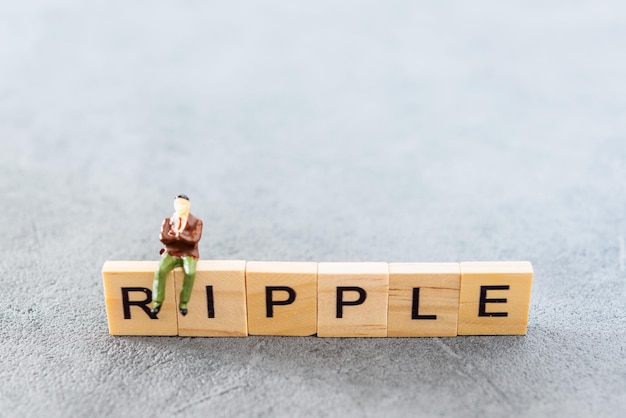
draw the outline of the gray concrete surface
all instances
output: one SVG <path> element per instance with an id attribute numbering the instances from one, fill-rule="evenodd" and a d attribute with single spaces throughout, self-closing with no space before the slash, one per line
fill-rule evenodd
<path id="1" fill-rule="evenodd" d="M 626 217 L 626 9 L 622 2 L 563 1 L 317 2 L 0 1 L 0 190 L 3 223 L 0 247 L 0 416 L 622 416 L 626 406 Z M 532 260 L 536 272 L 526 337 L 479 337 L 392 339 L 112 337 L 107 332 L 100 270 L 105 259 L 157 260 L 159 224 L 171 209 L 171 195 L 184 192 L 192 197 L 194 212 L 206 222 L 200 249 L 204 259 L 392 261 Z"/>

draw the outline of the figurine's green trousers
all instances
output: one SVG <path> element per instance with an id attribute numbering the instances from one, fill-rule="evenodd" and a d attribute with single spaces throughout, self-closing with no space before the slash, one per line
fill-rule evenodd
<path id="1" fill-rule="evenodd" d="M 182 257 L 175 257 L 165 253 L 162 258 L 154 277 L 153 286 L 153 306 L 159 306 L 163 303 L 165 296 L 165 287 L 167 274 L 177 267 L 182 267 L 184 274 L 183 286 L 180 294 L 179 305 L 181 308 L 185 308 L 190 299 L 196 273 L 197 259 L 190 256 Z"/>

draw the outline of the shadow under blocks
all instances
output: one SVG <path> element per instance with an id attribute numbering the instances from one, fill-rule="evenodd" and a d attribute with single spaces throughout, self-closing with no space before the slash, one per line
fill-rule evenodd
<path id="1" fill-rule="evenodd" d="M 448 337 L 466 335 L 526 335 L 533 273 L 532 263 L 524 261 L 500 262 L 422 263 L 350 262 L 262 262 L 238 260 L 199 260 L 187 315 L 182 315 L 177 308 L 184 274 L 178 267 L 166 279 L 165 299 L 158 314 L 151 311 L 153 280 L 159 261 L 106 261 L 102 270 L 109 331 L 112 335 L 174 336 L 235 336 L 260 335 L 339 337 Z"/>

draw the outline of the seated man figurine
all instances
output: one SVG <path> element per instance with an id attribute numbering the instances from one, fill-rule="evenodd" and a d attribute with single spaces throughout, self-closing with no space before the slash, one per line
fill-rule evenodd
<path id="1" fill-rule="evenodd" d="M 171 217 L 165 218 L 161 227 L 160 240 L 166 248 L 161 249 L 162 258 L 158 269 L 155 273 L 153 284 L 153 305 L 151 312 L 157 315 L 165 298 L 165 283 L 168 273 L 176 267 L 182 267 L 184 274 L 184 279 L 179 301 L 179 309 L 182 316 L 187 314 L 187 307 L 191 294 L 195 278 L 197 261 L 199 257 L 198 244 L 201 238 L 203 222 L 189 212 L 190 204 L 189 198 L 182 194 L 175 197 L 174 206 L 175 212 Z"/>

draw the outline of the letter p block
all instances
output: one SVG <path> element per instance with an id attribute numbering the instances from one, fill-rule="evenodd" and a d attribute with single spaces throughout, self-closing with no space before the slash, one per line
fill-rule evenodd
<path id="1" fill-rule="evenodd" d="M 253 262 L 247 262 L 246 273 L 248 312 L 248 327 L 250 335 L 309 336 L 315 334 L 317 329 L 317 263 L 311 262 Z"/>
<path id="2" fill-rule="evenodd" d="M 389 268 L 387 263 L 366 262 L 360 263 L 341 263 L 325 262 L 318 265 L 318 337 L 387 337 L 387 321 L 389 278 Z"/>

